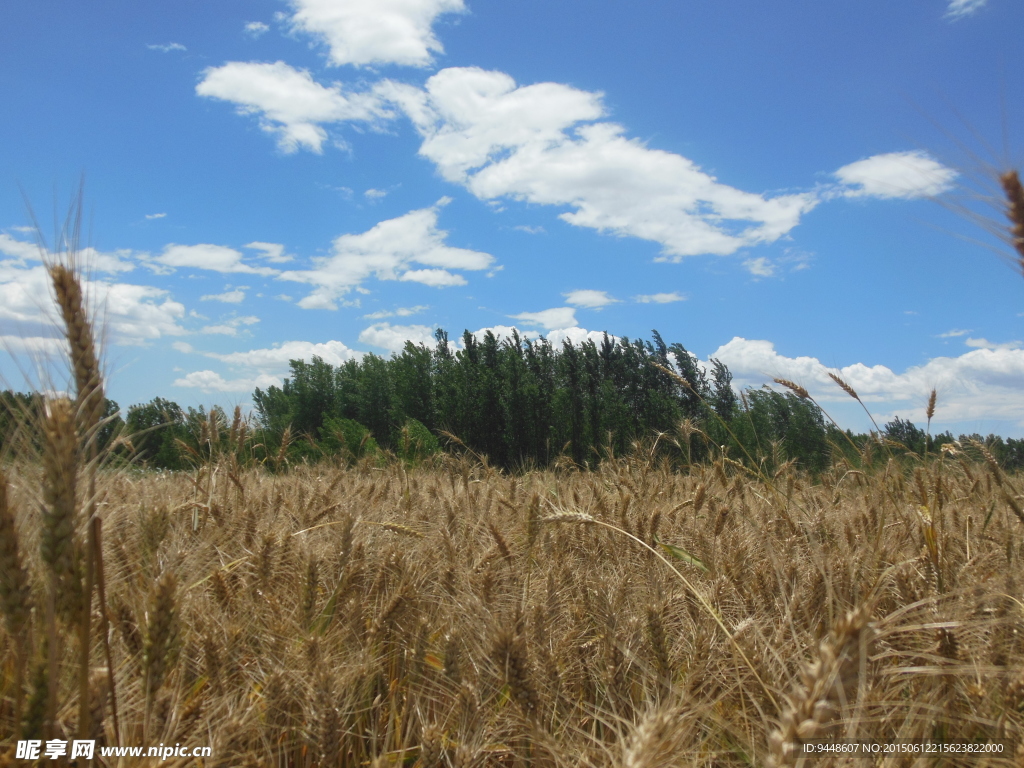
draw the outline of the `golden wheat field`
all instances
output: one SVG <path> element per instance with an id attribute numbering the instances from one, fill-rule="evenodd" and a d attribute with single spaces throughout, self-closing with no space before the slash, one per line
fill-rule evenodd
<path id="1" fill-rule="evenodd" d="M 55 608 L 55 664 L 48 666 L 46 592 L 51 566 L 41 561 L 39 499 L 46 469 L 13 468 L 8 473 L 3 538 L 5 632 L 0 730 L 6 744 L 22 733 L 67 738 L 82 732 L 102 743 L 210 745 L 213 758 L 165 763 L 235 766 L 654 766 L 794 764 L 804 740 L 843 737 L 877 741 L 1012 742 L 1000 758 L 889 757 L 883 765 L 1020 765 L 1014 750 L 1024 726 L 1024 615 L 1021 602 L 1019 480 L 948 454 L 908 469 L 894 459 L 870 474 L 840 466 L 815 481 L 790 468 L 761 479 L 722 461 L 684 475 L 636 456 L 606 463 L 597 471 L 503 475 L 469 457 L 441 459 L 434 467 L 296 467 L 282 474 L 240 470 L 229 457 L 184 475 L 125 471 L 95 476 L 102 527 L 103 604 L 92 601 L 85 730 L 80 732 L 81 614 Z M 54 695 L 55 722 L 47 723 L 47 695 Z"/>

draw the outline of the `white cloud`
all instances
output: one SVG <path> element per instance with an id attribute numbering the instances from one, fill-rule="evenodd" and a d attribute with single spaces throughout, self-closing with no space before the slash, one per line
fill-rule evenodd
<path id="1" fill-rule="evenodd" d="M 241 289 L 236 289 L 219 294 L 202 295 L 200 301 L 218 301 L 226 303 L 241 303 L 245 298 L 245 292 Z"/>
<path id="2" fill-rule="evenodd" d="M 238 336 L 240 328 L 258 323 L 260 319 L 254 316 L 242 316 L 233 318 L 218 324 L 206 326 L 201 329 L 199 333 L 208 334 L 217 334 L 231 336 Z"/>
<path id="3" fill-rule="evenodd" d="M 342 365 L 347 360 L 360 358 L 363 353 L 351 349 L 342 342 L 334 340 L 322 343 L 316 343 L 305 341 L 289 341 L 270 348 L 263 348 L 225 354 L 208 352 L 203 354 L 207 357 L 218 360 L 232 366 L 254 369 L 269 374 L 287 372 L 289 360 L 296 359 L 309 361 L 315 356 L 334 366 Z"/>
<path id="4" fill-rule="evenodd" d="M 647 295 L 640 295 L 635 297 L 635 301 L 639 303 L 657 303 L 661 304 L 677 302 L 686 300 L 686 297 L 676 292 L 666 292 Z"/>
<path id="5" fill-rule="evenodd" d="M 949 331 L 938 335 L 939 338 L 951 338 L 960 337 L 966 335 L 971 332 L 968 330 L 953 329 Z"/>
<path id="6" fill-rule="evenodd" d="M 289 18 L 293 28 L 309 33 L 325 42 L 329 48 L 329 61 L 334 65 L 355 65 L 394 64 L 419 67 L 429 66 L 432 61 L 431 52 L 442 53 L 443 49 L 431 30 L 434 21 L 440 14 L 466 11 L 462 0 L 325 0 L 292 0 L 294 14 Z"/>
<path id="7" fill-rule="evenodd" d="M 576 326 L 575 310 L 570 307 L 560 307 L 534 312 L 526 312 L 510 316 L 530 325 L 538 325 L 548 330 L 566 329 Z"/>
<path id="8" fill-rule="evenodd" d="M 417 306 L 405 308 L 398 308 L 393 311 L 384 310 L 364 315 L 363 317 L 367 319 L 381 319 L 396 316 L 402 317 L 414 315 L 429 308 L 427 305 L 417 305 Z"/>
<path id="9" fill-rule="evenodd" d="M 52 336 L 34 336 L 26 337 L 15 335 L 2 335 L 0 339 L 0 349 L 11 355 L 26 354 L 33 357 L 54 358 L 66 357 L 68 353 L 68 345 L 64 338 Z"/>
<path id="10" fill-rule="evenodd" d="M 765 257 L 758 257 L 743 261 L 743 266 L 753 275 L 757 277 L 772 277 L 775 273 L 775 266 Z"/>
<path id="11" fill-rule="evenodd" d="M 242 378 L 226 380 L 219 374 L 210 370 L 189 372 L 186 376 L 177 379 L 173 382 L 173 386 L 189 388 L 196 388 L 206 393 L 218 392 L 223 393 L 250 393 L 257 387 L 264 388 L 282 383 L 280 377 L 263 375 L 252 378 Z"/>
<path id="12" fill-rule="evenodd" d="M 155 262 L 173 268 L 185 267 L 209 270 L 224 273 L 242 273 L 257 274 L 266 276 L 278 274 L 278 271 L 267 267 L 254 267 L 243 262 L 243 253 L 229 247 L 211 244 L 179 245 L 171 243 L 167 245 L 160 256 L 156 257 Z"/>
<path id="13" fill-rule="evenodd" d="M 958 174 L 920 151 L 910 151 L 876 155 L 847 165 L 836 171 L 833 175 L 848 188 L 839 191 L 845 197 L 867 197 L 908 199 L 935 196 L 950 189 Z"/>
<path id="14" fill-rule="evenodd" d="M 260 257 L 271 263 L 284 263 L 293 260 L 292 256 L 284 253 L 284 246 L 280 244 L 255 241 L 242 246 L 245 248 L 260 251 Z"/>
<path id="15" fill-rule="evenodd" d="M 529 234 L 543 234 L 547 232 L 543 226 L 518 225 L 513 228 L 516 230 L 525 232 Z"/>
<path id="16" fill-rule="evenodd" d="M 389 192 L 385 190 L 376 189 L 372 188 L 367 190 L 363 193 L 365 197 L 371 200 L 378 200 L 384 198 Z"/>
<path id="17" fill-rule="evenodd" d="M 406 112 L 424 139 L 419 153 L 433 161 L 445 179 L 465 185 L 476 197 L 487 200 L 506 197 L 547 205 L 571 206 L 574 210 L 559 216 L 569 224 L 658 242 L 669 259 L 705 253 L 729 255 L 745 245 L 774 241 L 789 232 L 819 200 L 811 193 L 782 195 L 770 198 L 724 185 L 683 156 L 646 147 L 642 142 L 624 137 L 624 127 L 608 122 L 591 123 L 605 114 L 600 95 L 549 82 L 519 87 L 508 74 L 473 68 L 446 68 L 429 79 L 424 90 L 392 82 L 381 83 L 376 91 Z"/>
<path id="18" fill-rule="evenodd" d="M 195 351 L 192 345 L 186 342 L 181 341 L 177 341 L 172 343 L 172 348 L 181 353 L 189 354 Z"/>
<path id="19" fill-rule="evenodd" d="M 172 300 L 168 291 L 149 286 L 85 279 L 82 285 L 97 327 L 113 341 L 122 344 L 141 344 L 151 339 L 182 335 L 187 332 L 178 324 L 185 316 L 185 306 Z M 17 329 L 26 336 L 45 336 L 58 326 L 59 319 L 51 301 L 51 286 L 48 274 L 42 265 L 24 268 L 10 262 L 0 262 L 0 321 L 13 330 Z"/>
<path id="20" fill-rule="evenodd" d="M 856 363 L 838 369 L 840 376 L 852 386 L 865 402 L 891 409 L 883 418 L 899 415 L 916 420 L 922 420 L 925 402 L 933 387 L 939 391 L 939 407 L 936 418 L 939 423 L 988 419 L 1010 420 L 1024 426 L 1024 349 L 992 349 L 977 349 L 957 357 L 938 357 L 898 373 L 885 366 Z M 819 402 L 845 402 L 850 399 L 828 378 L 825 366 L 815 357 L 790 358 L 779 354 L 770 341 L 735 338 L 710 355 L 725 363 L 734 374 L 736 386 L 760 386 L 775 377 L 786 378 L 805 386 Z"/>
<path id="21" fill-rule="evenodd" d="M 168 215 L 164 212 L 159 213 L 151 214 L 146 214 L 144 219 L 151 220 L 164 218 Z"/>
<path id="22" fill-rule="evenodd" d="M 993 343 L 984 338 L 967 338 L 965 344 L 969 347 L 981 349 L 998 350 L 1007 350 L 1020 349 L 1024 344 L 1018 340 L 1001 343 Z"/>
<path id="23" fill-rule="evenodd" d="M 186 51 L 187 49 L 184 45 L 175 42 L 171 42 L 166 44 L 153 44 L 147 45 L 147 48 L 151 50 L 155 50 L 166 53 L 174 51 Z"/>
<path id="24" fill-rule="evenodd" d="M 454 274 L 442 269 L 419 269 L 404 272 L 399 278 L 399 281 L 416 282 L 433 287 L 446 287 L 466 285 L 468 283 L 463 276 Z"/>
<path id="25" fill-rule="evenodd" d="M 554 346 L 558 346 L 567 340 L 572 344 L 578 346 L 588 341 L 592 341 L 599 346 L 603 343 L 605 332 L 597 331 L 591 331 L 575 326 L 567 328 L 553 330 L 546 335 L 547 340 Z M 609 338 L 614 342 L 618 342 L 618 337 L 609 334 Z"/>
<path id="26" fill-rule="evenodd" d="M 207 69 L 196 89 L 197 95 L 233 102 L 241 114 L 258 115 L 262 130 L 277 135 L 279 148 L 286 153 L 296 152 L 301 146 L 320 154 L 327 134 L 320 124 L 347 121 L 374 121 L 388 116 L 375 95 L 366 93 L 344 93 L 341 85 L 336 83 L 327 88 L 315 82 L 308 71 L 296 69 L 279 60 L 274 63 L 244 62 L 230 62 L 222 66 Z"/>
<path id="27" fill-rule="evenodd" d="M 950 18 L 957 19 L 972 15 L 987 5 L 988 0 L 949 0 L 946 16 Z"/>
<path id="28" fill-rule="evenodd" d="M 257 21 L 247 22 L 244 26 L 244 32 L 248 35 L 254 38 L 258 38 L 267 32 L 271 28 L 267 24 Z"/>
<path id="29" fill-rule="evenodd" d="M 396 353 L 401 352 L 407 341 L 412 341 L 415 345 L 423 344 L 429 347 L 435 346 L 434 329 L 424 325 L 391 325 L 386 322 L 375 324 L 363 330 L 358 337 L 360 342 L 383 348 Z"/>
<path id="30" fill-rule="evenodd" d="M 383 221 L 364 233 L 342 235 L 334 240 L 332 256 L 313 259 L 315 268 L 308 270 L 295 270 L 282 273 L 280 279 L 306 283 L 317 287 L 299 302 L 299 306 L 308 309 L 337 309 L 336 301 L 368 279 L 414 281 L 437 287 L 466 284 L 464 278 L 447 270 L 484 270 L 492 264 L 494 257 L 486 253 L 447 246 L 444 242 L 448 233 L 437 228 L 438 208 L 448 200 L 444 199 L 436 206 L 411 212 L 397 218 Z M 410 269 L 413 262 L 433 269 Z"/>
<path id="31" fill-rule="evenodd" d="M 611 304 L 620 302 L 619 300 L 609 296 L 607 292 L 587 289 L 568 292 L 563 294 L 567 302 L 572 305 L 579 307 L 593 309 L 599 309 Z"/>
<path id="32" fill-rule="evenodd" d="M 43 258 L 38 244 L 16 239 L 5 233 L 0 233 L 0 254 L 14 259 L 18 262 L 22 264 L 29 261 L 39 261 Z"/>
<path id="33" fill-rule="evenodd" d="M 110 252 L 101 252 L 91 247 L 78 249 L 75 260 L 85 274 L 102 273 L 112 274 L 129 272 L 135 269 L 135 265 L 130 260 L 134 254 L 130 249 L 121 249 Z M 61 260 L 56 253 L 42 250 L 38 244 L 16 239 L 5 233 L 0 233 L 0 254 L 14 259 L 18 266 L 24 266 L 29 262 L 40 262 L 44 260 L 56 262 Z"/>

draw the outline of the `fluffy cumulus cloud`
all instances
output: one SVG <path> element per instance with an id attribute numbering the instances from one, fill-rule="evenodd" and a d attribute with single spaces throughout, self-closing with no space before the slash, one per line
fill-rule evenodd
<path id="1" fill-rule="evenodd" d="M 321 124 L 349 121 L 374 121 L 387 115 L 378 98 L 370 93 L 345 93 L 340 83 L 326 87 L 314 81 L 308 71 L 294 68 L 282 61 L 272 63 L 246 62 L 230 62 L 222 66 L 207 69 L 195 90 L 198 95 L 234 103 L 241 114 L 258 115 L 262 129 L 277 136 L 279 148 L 287 154 L 303 147 L 319 154 L 328 135 Z"/>
<path id="2" fill-rule="evenodd" d="M 251 393 L 256 387 L 265 388 L 272 385 L 280 385 L 289 370 L 289 361 L 298 359 L 308 361 L 317 356 L 332 365 L 337 366 L 348 360 L 360 358 L 363 353 L 351 349 L 339 341 L 316 343 L 304 341 L 290 341 L 272 347 L 227 353 L 201 352 L 203 356 L 220 362 L 235 370 L 235 375 L 226 379 L 222 374 L 208 369 L 190 372 L 174 381 L 175 386 L 199 389 L 204 392 Z M 183 353 L 195 353 L 194 349 L 186 343 L 176 343 L 174 348 Z"/>
<path id="3" fill-rule="evenodd" d="M 172 268 L 180 267 L 202 269 L 223 273 L 244 273 L 268 276 L 277 274 L 277 270 L 267 267 L 255 267 L 245 262 L 242 253 L 230 247 L 210 244 L 178 245 L 173 243 L 166 246 L 161 254 L 153 260 L 158 264 Z"/>
<path id="4" fill-rule="evenodd" d="M 138 344 L 168 336 L 179 336 L 187 333 L 180 323 L 186 315 L 183 305 L 171 299 L 169 292 L 154 287 L 103 280 L 87 280 L 83 282 L 87 300 L 99 328 L 113 342 L 123 344 Z M 8 261 L 0 263 L 0 322 L 11 330 L 29 337 L 49 337 L 54 335 L 59 320 L 50 300 L 51 291 L 49 278 L 43 265 L 24 267 Z"/>
<path id="5" fill-rule="evenodd" d="M 281 378 L 267 375 L 229 379 L 225 379 L 218 373 L 208 369 L 189 373 L 173 381 L 173 386 L 198 389 L 205 393 L 243 393 L 248 394 L 258 387 L 264 388 L 280 384 Z"/>
<path id="6" fill-rule="evenodd" d="M 620 302 L 619 300 L 612 297 L 605 291 L 583 289 L 573 291 L 563 294 L 567 302 L 573 306 L 592 309 L 599 309 L 611 304 Z"/>
<path id="7" fill-rule="evenodd" d="M 435 346 L 434 329 L 424 325 L 392 325 L 386 322 L 381 322 L 373 325 L 363 330 L 358 337 L 360 342 L 385 349 L 397 353 L 401 351 L 409 340 L 416 345 L 423 344 L 429 347 Z"/>
<path id="8" fill-rule="evenodd" d="M 432 61 L 432 53 L 442 53 L 444 49 L 431 30 L 435 19 L 442 14 L 466 11 L 463 0 L 339 0 L 291 0 L 294 11 L 289 21 L 294 29 L 308 33 L 321 40 L 328 46 L 330 62 L 335 65 L 363 65 L 393 64 L 418 67 L 429 66 Z"/>
<path id="9" fill-rule="evenodd" d="M 480 199 L 512 198 L 540 204 L 573 207 L 560 218 L 574 225 L 658 242 L 669 259 L 698 254 L 730 254 L 744 246 L 776 240 L 790 231 L 819 200 L 811 193 L 781 195 L 769 198 L 725 185 L 683 156 L 647 147 L 642 142 L 626 137 L 623 126 L 598 120 L 605 114 L 600 95 L 553 82 L 519 86 L 508 74 L 471 67 L 443 69 L 428 80 L 424 89 L 388 81 L 377 86 L 378 94 L 396 104 L 408 115 L 424 139 L 419 153 L 434 162 L 445 179 L 462 184 Z"/>
<path id="10" fill-rule="evenodd" d="M 957 176 L 956 172 L 944 166 L 921 151 L 879 154 L 844 166 L 835 172 L 834 176 L 844 185 L 840 192 L 844 197 L 900 198 L 907 199 L 935 196 L 950 189 Z"/>
<path id="11" fill-rule="evenodd" d="M 576 326 L 567 328 L 557 329 L 550 332 L 544 337 L 554 346 L 562 345 L 566 341 L 577 346 L 586 342 L 591 341 L 598 345 L 602 344 L 606 334 L 612 342 L 617 342 L 619 338 L 602 331 L 592 331 Z"/>
<path id="12" fill-rule="evenodd" d="M 570 307 L 557 307 L 535 312 L 525 312 L 512 316 L 515 319 L 519 320 L 528 325 L 540 326 L 548 330 L 566 329 L 576 326 L 575 310 Z"/>
<path id="13" fill-rule="evenodd" d="M 940 405 L 935 418 L 939 423 L 988 419 L 1010 420 L 1024 426 L 1024 349 L 1000 347 L 993 349 L 977 349 L 956 357 L 939 357 L 899 373 L 885 366 L 856 363 L 839 369 L 839 374 L 879 416 L 890 418 L 895 415 L 921 420 L 923 404 L 934 387 L 940 394 Z M 849 399 L 828 376 L 828 369 L 815 357 L 787 357 L 778 353 L 771 342 L 736 337 L 710 355 L 725 363 L 733 373 L 738 386 L 760 386 L 775 377 L 792 380 L 807 388 L 819 402 L 844 401 Z"/>
<path id="14" fill-rule="evenodd" d="M 365 233 L 340 235 L 333 243 L 333 252 L 329 257 L 315 258 L 313 269 L 288 271 L 280 274 L 280 279 L 312 284 L 316 288 L 299 302 L 300 307 L 311 309 L 336 309 L 336 301 L 368 279 L 411 281 L 434 287 L 442 287 L 465 284 L 465 279 L 451 270 L 482 270 L 488 268 L 495 259 L 486 253 L 448 246 L 444 243 L 448 233 L 437 226 L 439 207 L 448 201 L 442 200 L 437 206 L 410 212 L 400 217 L 380 222 Z"/>
<path id="15" fill-rule="evenodd" d="M 335 366 L 341 365 L 348 360 L 359 359 L 364 353 L 351 349 L 341 341 L 331 341 L 319 343 L 304 341 L 290 341 L 268 348 L 262 348 L 229 353 L 221 353 L 205 352 L 204 356 L 218 360 L 231 366 L 253 369 L 266 373 L 284 373 L 288 371 L 289 361 L 295 359 L 310 361 L 314 357 L 318 357 Z"/>

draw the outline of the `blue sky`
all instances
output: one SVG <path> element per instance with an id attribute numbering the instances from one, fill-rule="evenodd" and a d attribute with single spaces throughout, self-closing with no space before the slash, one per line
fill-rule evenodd
<path id="1" fill-rule="evenodd" d="M 44 1 L 4 4 L 0 19 L 0 334 L 9 353 L 0 367 L 9 385 L 22 389 L 39 353 L 59 350 L 46 304 L 46 285 L 22 191 L 49 235 L 84 173 L 90 297 L 103 319 L 110 394 L 124 406 L 160 395 L 187 405 L 248 403 L 253 388 L 281 381 L 289 358 L 319 356 L 335 364 L 366 352 L 387 355 L 409 339 L 430 344 L 434 329 L 527 333 L 577 341 L 601 333 L 649 339 L 652 328 L 700 356 L 726 361 L 741 387 L 787 377 L 807 387 L 842 425 L 865 431 L 868 419 L 826 376 L 835 370 L 852 384 L 880 420 L 899 415 L 921 423 L 929 392 L 938 389 L 937 428 L 1024 435 L 1024 280 L 1010 267 L 1008 247 L 971 217 L 1000 221 L 993 171 L 1021 161 L 1024 83 L 1018 60 L 1024 5 L 1014 0 L 926 0 L 825 3 L 815 0 L 676 2 L 655 1 L 311 0 L 152 4 L 108 0 L 84 4 Z"/>

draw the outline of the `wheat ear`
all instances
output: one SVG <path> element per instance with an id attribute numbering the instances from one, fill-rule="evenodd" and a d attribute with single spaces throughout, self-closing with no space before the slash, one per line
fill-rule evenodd
<path id="1" fill-rule="evenodd" d="M 1006 214 L 1010 222 L 1010 228 L 1011 242 L 1018 255 L 1018 262 L 1020 269 L 1024 274 L 1024 188 L 1017 170 L 1012 170 L 1000 175 L 1000 181 L 1007 199 L 1007 205 Z"/>
<path id="2" fill-rule="evenodd" d="M 93 330 L 86 311 L 81 284 L 72 267 L 61 264 L 50 267 L 50 275 L 53 283 L 57 305 L 61 313 L 65 328 L 76 386 L 77 401 L 76 406 L 78 421 L 83 437 L 95 429 L 102 417 L 105 403 L 103 384 L 95 344 Z"/>
<path id="3" fill-rule="evenodd" d="M 874 630 L 869 622 L 871 605 L 863 605 L 848 613 L 819 644 L 815 659 L 801 671 L 800 681 L 781 716 L 780 727 L 769 735 L 770 765 L 775 768 L 796 765 L 801 756 L 801 746 L 808 741 L 825 736 L 840 710 L 848 706 L 856 691 L 864 664 L 867 645 Z"/>

